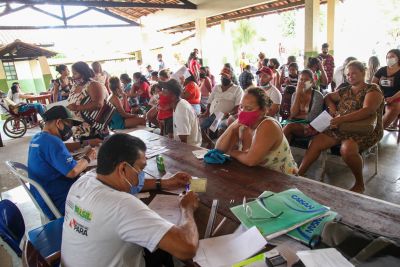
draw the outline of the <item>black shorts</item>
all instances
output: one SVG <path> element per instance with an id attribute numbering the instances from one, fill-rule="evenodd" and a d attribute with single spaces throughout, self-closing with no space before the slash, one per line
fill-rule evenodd
<path id="1" fill-rule="evenodd" d="M 167 135 L 171 133 L 173 133 L 173 117 L 171 117 L 163 120 L 164 122 L 164 133 Z"/>

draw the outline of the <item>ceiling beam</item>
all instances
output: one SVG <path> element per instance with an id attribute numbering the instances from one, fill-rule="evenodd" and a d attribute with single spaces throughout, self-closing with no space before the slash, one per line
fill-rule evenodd
<path id="1" fill-rule="evenodd" d="M 114 24 L 110 25 L 71 25 L 63 26 L 65 25 L 53 26 L 0 26 L 0 30 L 24 30 L 43 29 L 59 29 L 78 28 L 103 28 L 122 27 L 131 27 L 134 25 L 130 24 Z"/>
<path id="2" fill-rule="evenodd" d="M 132 20 L 126 18 L 110 11 L 106 8 L 107 9 L 102 9 L 94 7 L 91 7 L 91 9 L 109 16 L 125 22 L 131 25 L 132 26 L 139 26 L 141 25 Z"/>
<path id="3" fill-rule="evenodd" d="M 0 3 L 14 3 L 30 5 L 55 5 L 76 6 L 98 7 L 102 7 L 123 8 L 121 7 L 130 8 L 146 8 L 169 9 L 197 9 L 197 5 L 196 5 L 189 1 L 185 0 L 179 1 L 183 4 L 168 4 L 137 2 L 106 1 L 102 0 L 88 1 L 82 1 L 70 0 L 60 1 L 54 0 L 56 1 L 44 0 L 0 0 Z"/>

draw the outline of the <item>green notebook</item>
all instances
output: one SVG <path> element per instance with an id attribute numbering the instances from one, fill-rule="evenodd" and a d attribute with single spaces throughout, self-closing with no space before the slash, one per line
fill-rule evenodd
<path id="1" fill-rule="evenodd" d="M 320 204 L 308 197 L 299 190 L 297 189 L 290 189 L 279 193 L 274 193 L 269 191 L 265 191 L 255 200 L 246 203 L 246 205 L 239 205 L 231 208 L 231 210 L 246 228 L 250 228 L 255 225 L 266 239 L 271 239 L 286 233 L 301 226 L 325 215 L 329 210 L 329 208 Z"/>
<path id="2" fill-rule="evenodd" d="M 320 235 L 326 222 L 328 222 L 334 220 L 337 215 L 337 213 L 332 211 L 329 211 L 326 216 L 316 219 L 309 223 L 303 225 L 287 233 L 287 235 L 308 245 L 311 239 L 314 235 Z"/>

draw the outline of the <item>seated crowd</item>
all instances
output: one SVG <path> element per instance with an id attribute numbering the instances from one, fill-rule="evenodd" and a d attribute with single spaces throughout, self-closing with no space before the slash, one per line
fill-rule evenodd
<path id="1" fill-rule="evenodd" d="M 300 70 L 294 56 L 289 57 L 286 64 L 281 66 L 276 58 L 266 58 L 264 53 L 260 53 L 256 71 L 248 64 L 242 66 L 242 73 L 237 77 L 230 63 L 221 66 L 220 82 L 216 82 L 208 67 L 204 66 L 196 48 L 191 54 L 186 65 L 190 75 L 174 78 L 158 54 L 159 70 L 154 72 L 149 64 L 147 73 L 135 72 L 131 78 L 127 73 L 111 78 L 96 61 L 91 68 L 83 61 L 72 65 L 72 78 L 65 64 L 57 67 L 60 77 L 53 83 L 53 101 L 68 100 L 68 106 L 55 106 L 45 112 L 37 107 L 45 122 L 43 131 L 35 135 L 30 142 L 28 161 L 29 176 L 43 187 L 60 212 L 66 217 L 65 226 L 72 220 L 76 223 L 82 220 L 74 211 L 74 207 L 81 207 L 90 215 L 85 222 L 88 230 L 86 235 L 79 234 L 69 227 L 63 227 L 62 264 L 66 266 L 93 266 L 99 264 L 98 259 L 101 254 L 103 266 L 124 266 L 126 262 L 136 262 L 136 266 L 142 266 L 159 258 L 157 247 L 181 260 L 192 258 L 197 248 L 198 232 L 192 215 L 198 204 L 198 196 L 189 191 L 179 198 L 183 217 L 179 225 L 173 225 L 160 217 L 135 197 L 140 192 L 156 189 L 175 189 L 183 186 L 191 179 L 188 174 L 179 172 L 166 180 L 145 179 L 146 147 L 142 140 L 123 133 L 115 133 L 110 136 L 110 131 L 133 128 L 148 124 L 160 130 L 160 135 L 197 147 L 214 148 L 247 166 L 260 166 L 290 175 L 305 175 L 322 151 L 339 145 L 341 156 L 356 178 L 351 191 L 364 192 L 361 152 L 366 151 L 381 140 L 384 129 L 390 126 L 400 115 L 400 50 L 394 49 L 386 53 L 387 66 L 381 68 L 371 59 L 368 67 L 351 57 L 334 72 L 334 59 L 328 52 L 328 46 L 324 43 L 320 56 L 308 58 L 305 70 Z M 376 119 L 372 133 L 348 132 L 340 130 L 344 124 L 364 121 L 372 116 Z M 293 158 L 290 144 L 300 137 L 310 142 L 299 167 Z M 333 117 L 327 130 L 319 132 L 309 124 L 325 110 Z M 34 188 L 33 194 L 49 218 L 55 218 Z M 79 161 L 73 158 L 70 152 L 91 145 Z M 97 171 L 84 173 L 88 166 L 97 157 Z M 12 87 L 11 102 L 18 90 Z M 98 155 L 93 147 L 101 144 Z M 74 141 L 65 142 L 72 137 Z"/>

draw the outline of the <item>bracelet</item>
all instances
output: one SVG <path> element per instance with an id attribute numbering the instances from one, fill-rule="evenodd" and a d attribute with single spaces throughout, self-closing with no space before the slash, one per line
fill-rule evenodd
<path id="1" fill-rule="evenodd" d="M 84 158 L 82 159 L 85 159 L 88 163 L 89 165 L 91 161 L 91 159 L 86 155 L 82 157 Z"/>
<path id="2" fill-rule="evenodd" d="M 162 190 L 161 185 L 161 179 L 159 178 L 155 180 L 156 188 L 159 192 L 160 191 Z"/>

